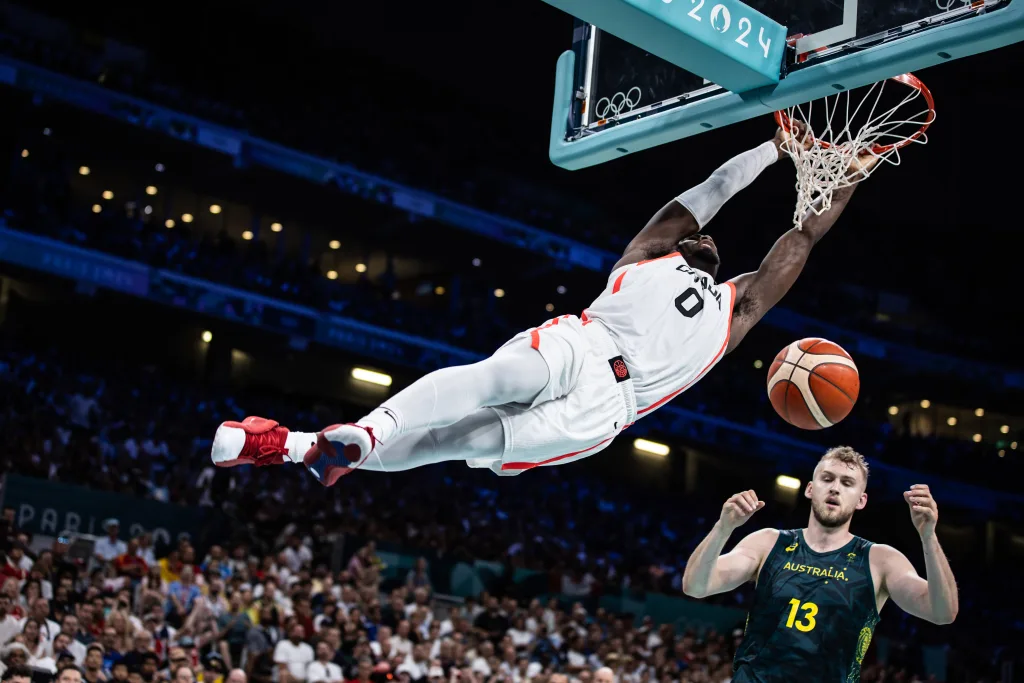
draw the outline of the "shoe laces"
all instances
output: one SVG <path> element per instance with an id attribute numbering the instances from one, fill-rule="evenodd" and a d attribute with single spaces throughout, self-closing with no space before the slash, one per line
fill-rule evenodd
<path id="1" fill-rule="evenodd" d="M 288 449 L 284 447 L 276 428 L 260 434 L 248 434 L 240 456 L 251 458 L 255 466 L 264 466 L 277 464 L 276 458 L 288 455 Z"/>

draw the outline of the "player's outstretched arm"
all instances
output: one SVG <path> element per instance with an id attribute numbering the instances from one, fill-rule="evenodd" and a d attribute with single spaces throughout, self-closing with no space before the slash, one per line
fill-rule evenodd
<path id="1" fill-rule="evenodd" d="M 735 287 L 735 303 L 727 353 L 732 351 L 765 313 L 778 303 L 791 288 L 802 271 L 814 246 L 831 228 L 845 209 L 857 186 L 856 184 L 833 191 L 830 209 L 818 214 L 809 208 L 800 228 L 793 227 L 777 240 L 756 271 L 738 276 L 730 281 Z M 854 161 L 849 173 L 865 173 L 877 162 L 877 158 L 869 153 Z M 816 201 L 816 208 L 820 206 L 821 198 Z"/>
<path id="2" fill-rule="evenodd" d="M 904 554 L 889 546 L 879 545 L 872 548 L 872 562 L 878 562 L 881 570 L 883 588 L 901 609 L 913 615 L 936 624 L 948 624 L 953 622 L 958 612 L 958 590 L 951 568 L 935 534 L 938 515 L 937 506 L 927 485 L 915 485 L 903 494 L 910 508 L 911 518 L 921 537 L 925 560 L 927 580 L 921 578 Z"/>
<path id="3" fill-rule="evenodd" d="M 674 250 L 679 242 L 703 229 L 730 198 L 747 186 L 765 169 L 780 158 L 785 153 L 780 150 L 785 135 L 779 132 L 774 139 L 734 157 L 714 171 L 706 181 L 676 197 L 659 210 L 627 247 L 622 258 L 616 263 L 615 268 L 669 253 Z"/>
<path id="4" fill-rule="evenodd" d="M 722 555 L 722 551 L 733 531 L 744 523 L 758 510 L 764 507 L 764 501 L 759 501 L 753 489 L 730 496 L 724 505 L 720 518 L 712 530 L 692 553 L 686 565 L 682 582 L 683 592 L 688 596 L 699 598 L 730 591 L 749 581 L 755 580 L 761 563 L 773 546 L 778 537 L 778 531 L 773 529 L 762 529 L 743 538 L 730 553 Z"/>

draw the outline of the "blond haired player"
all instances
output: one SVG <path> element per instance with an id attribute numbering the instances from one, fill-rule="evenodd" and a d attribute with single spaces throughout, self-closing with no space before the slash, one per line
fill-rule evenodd
<path id="1" fill-rule="evenodd" d="M 713 239 L 698 233 L 728 200 L 784 155 L 782 147 L 801 144 L 781 129 L 775 138 L 726 162 L 705 181 L 666 204 L 631 242 L 609 276 L 606 288 L 580 316 L 565 315 L 516 336 L 488 358 L 475 364 L 445 368 L 424 376 L 354 424 L 332 425 L 317 433 L 292 432 L 272 420 L 253 417 L 220 425 L 213 443 L 212 461 L 219 466 L 280 464 L 287 461 L 303 462 L 320 482 L 328 486 L 353 469 L 393 472 L 449 460 L 465 460 L 472 467 L 487 467 L 500 474 L 516 474 L 533 467 L 568 463 L 602 451 L 628 426 L 694 385 L 783 297 L 799 276 L 815 243 L 825 235 L 844 210 L 854 187 L 836 190 L 829 210 L 817 215 L 809 211 L 801 230 L 791 229 L 778 239 L 757 270 L 719 284 L 715 279 L 721 259 Z M 855 162 L 852 172 L 872 166 L 877 159 L 867 156 Z"/>
<path id="2" fill-rule="evenodd" d="M 762 529 L 745 536 L 729 554 L 721 554 L 731 534 L 764 505 L 752 490 L 736 494 L 725 502 L 719 521 L 690 557 L 683 578 L 684 593 L 699 598 L 730 591 L 749 581 L 756 581 L 755 596 L 748 617 L 743 641 L 735 656 L 733 683 L 815 681 L 838 683 L 860 680 L 860 668 L 882 608 L 890 597 L 905 612 L 937 624 L 950 624 L 958 612 L 958 593 L 953 573 L 935 535 L 938 507 L 926 485 L 914 485 L 903 494 L 923 546 L 927 579 L 922 579 L 901 551 L 854 536 L 848 529 L 854 512 L 866 507 L 868 466 L 863 456 L 847 446 L 829 450 L 820 460 L 803 494 L 812 501 L 807 528 L 795 530 Z"/>

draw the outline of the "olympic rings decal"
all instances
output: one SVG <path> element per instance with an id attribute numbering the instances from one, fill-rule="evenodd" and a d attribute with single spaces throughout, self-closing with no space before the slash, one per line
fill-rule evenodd
<path id="1" fill-rule="evenodd" d="M 633 110 L 640 103 L 642 96 L 642 91 L 639 87 L 634 86 L 625 93 L 619 92 L 614 95 L 610 98 L 606 97 L 599 99 L 595 106 L 594 112 L 599 119 L 605 119 L 611 116 L 616 116 Z"/>

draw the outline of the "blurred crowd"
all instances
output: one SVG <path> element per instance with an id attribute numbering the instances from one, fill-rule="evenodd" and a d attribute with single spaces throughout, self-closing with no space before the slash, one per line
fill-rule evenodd
<path id="1" fill-rule="evenodd" d="M 65 537 L 40 548 L 5 515 L 6 559 L 0 570 L 0 671 L 4 680 L 117 683 L 342 683 L 728 683 L 731 679 L 731 659 L 743 631 L 697 633 L 588 607 L 582 601 L 526 600 L 490 594 L 459 600 L 435 597 L 424 559 L 391 589 L 382 585 L 383 566 L 372 541 L 356 550 L 339 571 L 331 571 L 311 539 L 285 532 L 262 550 L 249 544 L 213 545 L 201 554 L 187 537 L 157 554 L 147 536 L 122 540 L 117 519 L 106 520 L 107 535 L 96 540 L 88 557 L 76 560 Z M 926 680 L 899 666 L 869 663 L 861 680 L 912 683 Z"/>
<path id="2" fill-rule="evenodd" d="M 254 626 L 259 615 L 260 583 L 276 565 L 282 595 L 276 602 L 307 608 L 297 591 L 333 585 L 318 567 L 332 556 L 323 545 L 334 533 L 421 552 L 440 562 L 484 560 L 501 564 L 509 577 L 519 568 L 540 571 L 540 592 L 574 594 L 587 611 L 582 644 L 561 626 L 551 644 L 535 636 L 525 664 L 535 676 L 547 677 L 554 657 L 565 667 L 580 653 L 591 672 L 615 653 L 621 658 L 614 670 L 635 680 L 726 681 L 735 635 L 678 637 L 660 656 L 658 646 L 637 647 L 637 635 L 622 634 L 621 646 L 609 633 L 620 633 L 612 618 L 595 610 L 600 595 L 661 593 L 678 595 L 686 558 L 712 523 L 722 502 L 708 491 L 668 496 L 583 472 L 580 468 L 544 468 L 525 477 L 501 480 L 500 491 L 493 475 L 451 463 L 393 476 L 364 476 L 328 490 L 318 486 L 302 467 L 215 469 L 208 462 L 210 439 L 218 422 L 252 413 L 273 415 L 286 424 L 321 424 L 355 415 L 359 407 L 343 405 L 296 406 L 279 397 L 257 394 L 235 397 L 190 384 L 151 367 L 143 371 L 115 357 L 89 360 L 38 349 L 29 352 L 5 336 L 0 364 L 0 391 L 5 398 L 0 418 L 1 470 L 219 512 L 229 516 L 227 523 L 211 523 L 196 544 L 209 549 L 214 569 L 203 565 L 187 595 L 207 595 L 214 585 L 229 607 L 236 592 Z M 972 671 L 985 670 L 1000 662 L 999 646 L 1013 640 L 1023 604 L 985 580 L 990 572 L 1008 576 L 1013 567 L 1001 569 L 968 563 L 956 567 L 965 603 L 955 631 L 936 630 L 889 607 L 879 632 L 912 643 L 955 643 Z M 510 632 L 515 650 L 510 656 L 500 637 L 489 644 L 465 639 L 463 650 L 434 648 L 439 631 L 426 651 L 428 671 L 440 657 L 447 682 L 457 670 L 497 655 L 499 667 L 473 681 L 486 683 L 506 660 L 513 679 L 527 636 Z M 193 660 L 219 656 L 228 669 L 240 659 L 241 629 L 210 640 L 211 617 L 188 619 L 191 611 L 151 624 L 180 630 L 191 622 L 193 639 L 205 623 Z M 82 573 L 82 592 L 90 585 L 116 605 L 121 572 L 136 572 L 136 562 L 125 560 L 100 573 Z M 151 568 L 154 559 L 189 564 L 197 562 L 186 547 L 156 549 L 145 536 L 130 546 Z M 374 668 L 386 660 L 395 669 L 400 663 L 374 650 L 375 604 L 360 597 L 360 619 L 351 626 L 357 634 L 363 623 Z M 503 579 L 489 587 L 496 595 L 517 600 L 499 604 L 511 625 L 519 608 L 532 612 L 522 587 Z M 349 654 L 339 659 L 346 680 L 358 678 L 357 636 L 339 623 Z M 787 529 L 805 521 L 777 505 L 768 507 L 758 522 Z M 292 569 L 285 579 L 279 574 L 289 563 L 280 553 L 314 556 L 311 574 Z M 145 603 L 145 589 L 125 594 L 137 620 L 160 611 Z M 311 594 L 312 617 L 351 612 L 351 595 L 336 609 Z M 749 588 L 712 599 L 714 603 L 743 609 L 751 597 Z M 335 588 L 351 582 L 358 596 L 370 594 L 347 563 L 349 575 L 333 572 Z M 279 610 L 270 637 L 290 642 L 285 610 Z M 374 587 L 380 583 L 371 547 L 354 561 L 370 567 Z M 304 623 L 302 635 L 316 654 L 322 634 Z M 225 581 L 225 567 L 249 567 L 240 582 Z M 909 671 L 920 670 L 920 652 L 914 649 L 902 661 Z M 21 551 L 14 550 L 6 564 L 32 570 Z M 868 526 L 866 518 L 856 530 L 870 538 L 885 531 Z M 432 617 L 409 625 L 430 637 Z M 430 587 L 430 575 L 419 571 L 412 587 Z M 166 649 L 160 651 L 157 671 L 167 669 Z M 235 645 L 234 657 L 224 653 L 220 641 Z M 65 566 L 42 555 L 42 567 Z M 584 670 L 563 669 L 585 682 Z M 310 583 L 288 584 L 294 577 L 307 577 Z M 212 549 L 213 544 L 228 548 L 227 557 Z M 378 601 L 382 609 L 392 601 L 387 595 Z M 573 620 L 573 608 L 557 619 Z M 600 640 L 592 622 L 602 624 Z M 171 587 L 164 574 L 161 591 Z M 61 580 L 48 578 L 55 591 Z M 415 601 L 415 591 L 402 598 Z"/>

